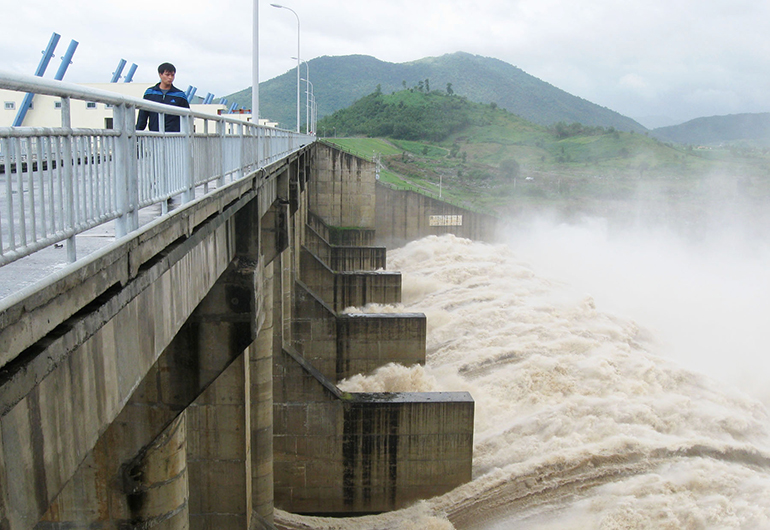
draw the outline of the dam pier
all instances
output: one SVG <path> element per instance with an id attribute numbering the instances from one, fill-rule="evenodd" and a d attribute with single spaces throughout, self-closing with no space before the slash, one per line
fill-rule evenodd
<path id="1" fill-rule="evenodd" d="M 304 135 L 280 134 L 178 109 L 190 127 L 171 135 L 138 134 L 117 120 L 114 130 L 0 128 L 0 185 L 3 210 L 13 209 L 15 218 L 2 217 L 2 260 L 15 261 L 47 225 L 43 203 L 66 178 L 97 207 L 103 198 L 118 227 L 115 242 L 84 257 L 36 285 L 0 301 L 0 529 L 141 528 L 241 529 L 271 527 L 274 508 L 305 514 L 356 515 L 392 510 L 450 490 L 471 479 L 474 403 L 468 392 L 362 394 L 341 392 L 338 381 L 393 362 L 408 365 L 425 363 L 427 322 L 424 314 L 343 311 L 369 304 L 398 304 L 401 300 L 401 273 L 386 269 L 386 249 L 427 235 L 449 233 L 476 239 L 491 239 L 496 220 L 410 191 L 391 189 L 376 182 L 374 164 Z M 81 93 L 70 85 L 0 75 L 2 88 L 29 88 L 67 98 L 110 102 L 120 116 L 154 104 L 98 92 Z M 136 221 L 138 209 L 173 196 L 183 196 L 183 204 L 140 227 Z M 142 156 L 169 156 L 149 174 L 143 173 Z M 164 173 L 176 171 L 182 163 L 177 184 L 160 186 Z M 79 225 L 76 194 L 63 207 Z M 77 234 L 64 226 L 60 240 L 76 245 Z M 101 193 L 93 177 L 116 180 Z M 106 141 L 103 152 L 88 151 Z M 217 122 L 199 128 L 200 120 Z"/>

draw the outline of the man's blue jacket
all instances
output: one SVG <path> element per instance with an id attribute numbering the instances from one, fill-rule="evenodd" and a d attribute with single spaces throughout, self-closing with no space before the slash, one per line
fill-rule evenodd
<path id="1" fill-rule="evenodd" d="M 185 96 L 185 93 L 173 85 L 168 91 L 164 92 L 160 87 L 160 82 L 147 89 L 144 94 L 143 99 L 189 109 L 189 104 Z M 137 130 L 144 130 L 149 119 L 149 130 L 154 131 L 159 131 L 158 113 L 142 110 L 140 110 L 138 116 L 136 127 Z M 175 115 L 168 114 L 164 114 L 165 120 L 165 132 L 180 132 L 180 117 Z"/>

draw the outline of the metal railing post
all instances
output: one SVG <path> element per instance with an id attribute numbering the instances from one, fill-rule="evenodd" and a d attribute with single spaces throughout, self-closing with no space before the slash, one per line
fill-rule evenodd
<path id="1" fill-rule="evenodd" d="M 222 121 L 217 121 L 217 132 L 219 136 L 220 150 L 220 169 L 221 173 L 217 181 L 217 188 L 224 186 L 225 182 L 225 175 L 227 170 L 226 151 L 227 146 L 226 143 L 226 122 Z"/>
<path id="2" fill-rule="evenodd" d="M 12 168 L 15 162 L 17 168 L 20 168 L 20 158 L 14 156 L 13 143 L 11 138 L 5 139 L 4 137 L 2 150 L 5 154 L 4 166 L 6 191 L 5 192 L 6 203 L 3 206 L 6 211 L 9 234 L 9 250 L 16 250 L 16 243 L 14 205 L 13 196 L 14 198 L 12 175 Z"/>
<path id="3" fill-rule="evenodd" d="M 236 179 L 242 179 L 244 172 L 244 141 L 244 124 L 238 124 L 238 153 L 239 167 L 237 171 Z"/>
<path id="4" fill-rule="evenodd" d="M 173 150 L 166 146 L 168 142 L 162 140 L 157 143 L 153 141 L 153 149 L 160 154 L 160 158 L 159 165 L 161 169 L 159 173 L 156 177 L 155 191 L 156 195 L 164 196 L 169 193 L 173 186 L 173 176 L 169 153 Z M 158 113 L 158 131 L 165 136 L 165 113 Z M 169 201 L 164 198 L 161 202 L 161 215 L 166 215 L 168 212 Z M 182 128 L 184 124 L 180 124 Z"/>
<path id="5" fill-rule="evenodd" d="M 179 119 L 182 123 L 182 130 L 185 134 L 185 143 L 183 165 L 183 174 L 186 179 L 186 189 L 181 200 L 185 203 L 192 201 L 195 197 L 194 153 L 194 147 L 193 143 L 194 137 L 194 118 L 191 114 L 190 116 L 183 116 Z"/>
<path id="6" fill-rule="evenodd" d="M 210 170 L 210 164 L 211 156 L 209 140 L 209 120 L 204 118 L 203 123 L 203 134 L 205 143 L 204 146 L 206 154 L 204 155 L 207 157 L 206 172 L 208 173 Z M 203 192 L 206 196 L 209 192 L 209 182 L 207 179 L 204 184 L 204 188 Z"/>
<path id="7" fill-rule="evenodd" d="M 64 170 L 65 193 L 63 206 L 65 211 L 66 225 L 73 233 L 67 240 L 67 254 L 69 262 L 75 262 L 77 258 L 75 230 L 76 212 L 75 213 L 74 178 L 74 154 L 72 150 L 71 107 L 69 97 L 62 97 L 61 101 L 62 103 L 61 113 L 62 127 L 66 133 L 63 139 L 63 150 L 61 163 L 63 164 Z"/>
<path id="8" fill-rule="evenodd" d="M 131 149 L 131 140 L 129 136 L 129 132 L 133 125 L 128 123 L 129 114 L 133 119 L 133 112 L 130 112 L 126 105 L 122 104 L 114 107 L 113 113 L 114 119 L 114 127 L 120 134 L 115 144 L 115 151 L 113 155 L 115 159 L 116 175 L 116 202 L 120 215 L 115 221 L 116 225 L 115 229 L 117 238 L 123 237 L 133 229 L 132 216 L 132 171 L 133 163 L 131 154 L 137 151 Z"/>
<path id="9" fill-rule="evenodd" d="M 139 142 L 135 127 L 136 120 L 135 109 L 134 105 L 126 105 L 125 114 L 125 123 L 127 135 L 127 140 L 128 150 L 126 153 L 128 161 L 127 165 L 129 170 L 128 175 L 128 179 L 129 199 L 131 207 L 130 212 L 130 230 L 136 230 L 139 226 L 139 208 L 140 204 L 139 193 L 139 163 L 138 159 L 139 151 Z"/>

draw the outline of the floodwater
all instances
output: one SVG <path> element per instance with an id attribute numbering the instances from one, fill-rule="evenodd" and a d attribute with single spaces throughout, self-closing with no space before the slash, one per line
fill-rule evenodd
<path id="1" fill-rule="evenodd" d="M 577 224 L 535 223 L 520 231 L 513 224 L 506 244 L 489 245 L 450 236 L 430 237 L 389 253 L 389 269 L 403 272 L 404 302 L 399 307 L 366 307 L 362 311 L 424 311 L 428 319 L 427 367 L 386 366 L 373 374 L 355 376 L 341 386 L 350 391 L 469 390 L 476 402 L 473 481 L 447 494 L 392 513 L 353 519 L 312 518 L 277 512 L 276 525 L 289 528 L 400 529 L 707 529 L 770 528 L 770 424 L 768 388 L 770 292 L 768 247 L 731 236 L 688 243 L 674 234 L 661 232 L 612 232 L 602 220 L 590 219 Z"/>

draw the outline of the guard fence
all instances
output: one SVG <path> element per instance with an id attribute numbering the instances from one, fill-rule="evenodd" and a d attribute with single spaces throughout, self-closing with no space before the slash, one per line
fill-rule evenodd
<path id="1" fill-rule="evenodd" d="M 103 90 L 30 76 L 0 72 L 0 89 L 61 97 L 61 123 L 51 127 L 0 127 L 0 267 L 48 246 L 66 241 L 70 261 L 76 260 L 75 236 L 105 223 L 115 221 L 115 236 L 121 237 L 138 228 L 138 210 L 159 203 L 163 214 L 167 213 L 168 199 L 178 196 L 183 203 L 194 199 L 197 192 L 207 193 L 270 164 L 314 141 L 314 136 L 259 125 L 223 115 L 214 115 L 152 102 Z M 103 103 L 113 108 L 113 129 L 78 128 L 73 122 L 71 100 Z M 160 113 L 160 132 L 135 131 L 136 112 L 141 109 Z M 181 132 L 163 132 L 164 114 L 180 115 Z"/>

